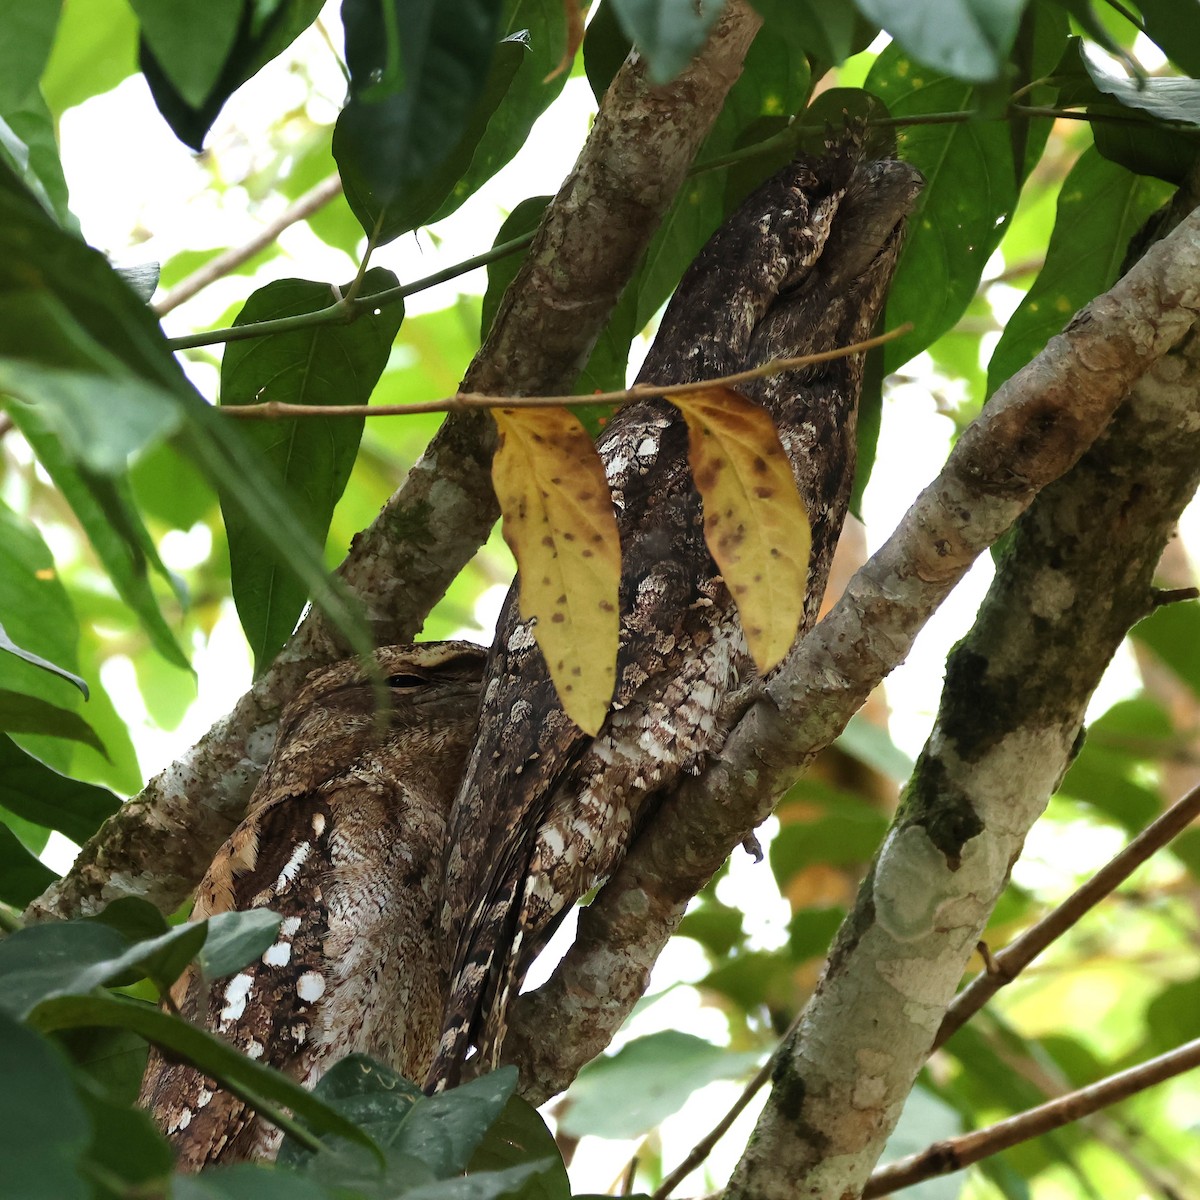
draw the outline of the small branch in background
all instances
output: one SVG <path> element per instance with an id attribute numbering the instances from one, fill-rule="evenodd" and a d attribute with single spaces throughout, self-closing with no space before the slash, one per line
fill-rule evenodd
<path id="1" fill-rule="evenodd" d="M 0 440 L 15 428 L 13 422 L 7 413 L 0 413 Z"/>
<path id="2" fill-rule="evenodd" d="M 957 995 L 947 1010 L 934 1042 L 933 1049 L 939 1048 L 1002 988 L 1015 979 L 1039 954 L 1076 924 L 1094 906 L 1108 896 L 1142 864 L 1191 824 L 1200 814 L 1200 786 L 1192 790 L 1148 826 L 1100 870 L 1061 905 L 992 957 L 988 967 Z"/>
<path id="3" fill-rule="evenodd" d="M 863 1192 L 863 1200 L 882 1196 L 924 1180 L 956 1171 L 1011 1147 L 1095 1113 L 1136 1093 L 1200 1066 L 1200 1039 L 1196 1039 L 1170 1052 L 981 1130 L 936 1143 L 920 1153 L 897 1161 L 875 1172 Z"/>
<path id="4" fill-rule="evenodd" d="M 1200 588 L 1194 587 L 1181 587 L 1170 589 L 1153 589 L 1151 595 L 1152 606 L 1156 608 L 1176 603 L 1200 599 Z"/>
<path id="5" fill-rule="evenodd" d="M 226 250 L 187 277 L 151 306 L 157 315 L 162 316 L 176 308 L 212 282 L 232 272 L 249 259 L 274 242 L 283 231 L 291 225 L 307 218 L 342 192 L 341 177 L 334 175 L 320 182 L 303 195 L 243 245 Z"/>
<path id="6" fill-rule="evenodd" d="M 490 395 L 460 391 L 451 397 L 405 405 L 303 405 L 269 401 L 261 404 L 224 407 L 220 411 L 228 416 L 243 419 L 287 419 L 299 417 L 354 416 L 369 417 L 407 415 L 436 412 L 460 412 L 498 408 L 536 408 L 580 406 L 597 404 L 620 405 L 651 398 L 707 391 L 714 388 L 727 387 L 867 351 L 902 336 L 913 328 L 910 322 L 867 340 L 831 350 L 797 357 L 777 359 L 753 368 L 726 376 L 686 383 L 657 386 L 643 385 L 607 392 L 537 396 Z"/>

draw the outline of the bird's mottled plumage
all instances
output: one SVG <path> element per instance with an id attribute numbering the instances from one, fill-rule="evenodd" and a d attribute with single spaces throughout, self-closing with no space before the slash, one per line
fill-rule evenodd
<path id="1" fill-rule="evenodd" d="M 487 665 L 479 733 L 451 817 L 443 925 L 456 955 L 440 1050 L 427 1082 L 434 1088 L 456 1082 L 472 1045 L 486 1066 L 498 1057 L 510 991 L 564 910 L 613 870 L 654 798 L 719 750 L 737 710 L 740 690 L 755 674 L 732 600 L 704 544 L 701 504 L 687 471 L 685 421 L 667 402 L 651 399 L 620 409 L 597 444 L 611 485 L 622 543 L 621 628 L 617 685 L 610 714 L 594 739 L 566 718 L 512 590 Z M 919 173 L 896 160 L 865 161 L 849 137 L 820 158 L 801 158 L 760 187 L 716 233 L 682 278 L 638 380 L 664 385 L 720 376 L 776 358 L 830 349 L 868 337 L 881 311 L 899 248 L 904 218 L 920 188 Z M 812 522 L 813 544 L 802 632 L 814 621 L 853 482 L 856 412 L 864 361 L 856 355 L 746 384 L 743 391 L 772 412 Z"/>
<path id="2" fill-rule="evenodd" d="M 190 969 L 171 992 L 182 1014 L 310 1088 L 330 1064 L 352 1052 L 368 1053 L 419 1079 L 437 1038 L 448 981 L 448 963 L 438 925 L 439 876 L 449 809 L 474 728 L 484 651 L 467 642 L 381 648 L 375 656 L 392 707 L 383 715 L 376 710 L 376 693 L 356 659 L 313 674 L 282 716 L 274 755 L 252 799 L 248 815 L 218 853 L 197 891 L 193 919 L 261 906 L 284 918 L 276 942 L 257 961 L 226 978 L 207 983 Z M 151 1052 L 140 1101 L 152 1111 L 172 1142 L 183 1169 L 273 1155 L 280 1135 L 237 1098 L 192 1068 Z"/>

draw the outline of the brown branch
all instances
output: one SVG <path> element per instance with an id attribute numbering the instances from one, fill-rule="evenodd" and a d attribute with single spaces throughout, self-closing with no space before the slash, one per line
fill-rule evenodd
<path id="1" fill-rule="evenodd" d="M 822 748 L 830 743 L 880 680 L 906 656 L 919 629 L 974 561 L 1028 507 L 1040 489 L 1069 470 L 1105 426 L 1134 381 L 1193 328 L 1200 305 L 1200 212 L 1154 249 L 1106 294 L 1091 302 L 1038 357 L 1003 387 L 956 444 L 939 476 L 920 496 L 890 539 L 857 574 L 831 612 L 798 646 L 751 704 L 706 775 L 669 797 L 607 886 L 580 917 L 577 939 L 546 985 L 519 998 L 511 1021 L 506 1055 L 520 1067 L 526 1098 L 541 1099 L 563 1089 L 582 1065 L 602 1049 L 643 991 L 650 968 L 681 918 L 689 899 L 710 879 L 734 847 L 770 813 L 777 798 Z M 979 937 L 975 931 L 964 949 L 964 959 Z"/>
<path id="2" fill-rule="evenodd" d="M 356 416 L 368 417 L 513 408 L 577 407 L 596 404 L 619 406 L 649 398 L 701 392 L 720 387 L 728 387 L 864 352 L 903 336 L 914 328 L 909 321 L 894 329 L 872 338 L 828 351 L 789 358 L 775 359 L 756 367 L 725 376 L 679 384 L 658 385 L 638 385 L 631 388 L 597 393 L 530 396 L 488 395 L 461 391 L 450 397 L 407 405 L 302 405 L 271 401 L 258 404 L 223 407 L 221 412 L 231 417 L 257 419 L 277 419 L 320 416 Z"/>
<path id="3" fill-rule="evenodd" d="M 1109 895 L 1143 863 L 1185 829 L 1200 815 L 1200 786 L 1191 791 L 1150 824 L 1119 853 L 1057 908 L 992 957 L 990 966 L 956 996 L 946 1013 L 933 1044 L 933 1049 L 939 1048 L 1003 987 L 1010 983 L 1043 951 L 1071 928 L 1098 903 Z"/>
<path id="4" fill-rule="evenodd" d="M 1137 1093 L 1200 1066 L 1200 1039 L 1196 1039 L 1172 1051 L 981 1130 L 936 1143 L 924 1151 L 893 1163 L 873 1173 L 863 1193 L 864 1200 L 885 1195 L 927 1179 L 957 1171 L 1020 1143 L 1042 1135 L 1097 1112 Z"/>
<path id="5" fill-rule="evenodd" d="M 286 228 L 307 218 L 342 192 L 341 177 L 334 175 L 322 181 L 301 196 L 245 243 L 222 252 L 184 279 L 151 306 L 157 315 L 163 316 L 185 302 L 211 283 L 229 274 L 275 241 Z"/>
<path id="6" fill-rule="evenodd" d="M 685 172 L 719 112 L 761 22 L 745 0 L 731 0 L 702 51 L 675 82 L 652 88 L 636 55 L 627 60 L 609 88 L 579 159 L 546 213 L 520 271 L 502 301 L 484 345 L 467 371 L 463 390 L 523 394 L 568 390 L 685 176 Z M 31 917 L 64 916 L 93 911 L 119 895 L 139 894 L 169 912 L 182 902 L 238 819 L 270 751 L 279 710 L 310 671 L 343 655 L 345 649 L 318 614 L 310 612 L 274 665 L 200 742 L 115 814 L 84 848 L 70 872 L 29 907 Z M 498 514 L 489 474 L 495 434 L 486 415 L 476 412 L 449 416 L 421 459 L 369 529 L 358 536 L 339 572 L 360 601 L 380 644 L 408 641 L 418 632 L 426 614 L 489 532 Z"/>

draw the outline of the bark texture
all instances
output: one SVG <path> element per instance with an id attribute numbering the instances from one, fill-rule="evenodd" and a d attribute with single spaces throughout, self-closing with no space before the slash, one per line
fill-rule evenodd
<path id="1" fill-rule="evenodd" d="M 570 387 L 716 117 L 762 21 L 743 0 L 731 0 L 700 55 L 680 77 L 665 87 L 651 87 L 634 55 L 613 81 L 579 160 L 546 214 L 533 245 L 464 381 L 464 390 L 517 394 L 564 392 Z M 345 655 L 319 614 L 311 613 L 270 670 L 198 743 L 110 819 L 86 845 L 69 873 L 29 907 L 29 920 L 93 913 L 118 896 L 140 895 L 167 912 L 177 907 L 197 883 L 214 852 L 238 823 L 273 745 L 279 713 L 310 672 Z M 377 644 L 408 642 L 420 629 L 425 615 L 489 533 L 497 515 L 490 479 L 493 427 L 482 413 L 451 417 L 370 528 L 357 537 L 339 573 L 363 605 Z"/>
<path id="2" fill-rule="evenodd" d="M 874 686 L 906 656 L 918 631 L 974 560 L 1030 505 L 1038 491 L 1064 474 L 1087 450 L 1135 382 L 1191 331 L 1200 315 L 1200 212 L 1194 213 L 1103 296 L 1090 303 L 1038 357 L 1004 386 L 958 442 L 939 477 L 925 489 L 888 541 L 856 576 L 827 617 L 802 640 L 733 730 L 719 758 L 699 780 L 685 783 L 661 809 L 597 900 L 581 913 L 578 938 L 547 984 L 521 998 L 511 1025 L 506 1057 L 521 1069 L 523 1095 L 537 1102 L 564 1089 L 584 1063 L 604 1048 L 641 994 L 649 970 L 691 899 L 731 852 L 770 812 L 774 802 L 820 750 L 834 739 Z M 890 839 L 887 852 L 921 842 L 919 831 Z M 1043 765 L 1040 786 L 1054 783 L 1058 769 Z M 740 1177 L 735 1183 L 743 1196 L 755 1193 Z M 928 842 L 929 861 L 942 853 Z"/>

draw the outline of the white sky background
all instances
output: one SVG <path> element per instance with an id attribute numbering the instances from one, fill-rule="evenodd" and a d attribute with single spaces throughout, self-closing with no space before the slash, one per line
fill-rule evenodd
<path id="1" fill-rule="evenodd" d="M 235 183 L 218 194 L 208 172 L 172 134 L 157 113 L 141 75 L 65 114 L 61 126 L 63 160 L 74 208 L 88 239 L 121 265 L 164 259 L 185 248 L 240 245 L 287 204 L 279 196 L 255 209 L 237 181 L 252 170 L 256 153 L 268 154 L 265 133 L 280 113 L 305 105 L 313 119 L 332 122 L 345 90 L 342 75 L 325 41 L 310 29 L 287 56 L 304 60 L 315 90 L 284 61 L 272 64 L 230 100 L 208 140 L 223 179 Z M 587 133 L 594 106 L 586 81 L 575 78 L 539 124 L 519 157 L 434 232 L 406 236 L 378 251 L 373 260 L 409 282 L 487 249 L 503 216 L 525 196 L 556 192 Z M 950 445 L 953 423 L 938 410 L 927 357 L 905 368 L 913 382 L 892 389 L 885 402 L 878 456 L 864 506 L 870 551 L 881 545 L 917 493 L 938 473 Z M 149 723 L 128 660 L 112 660 L 102 680 L 130 727 L 144 773 L 151 776 L 193 743 L 240 695 L 250 683 L 250 660 L 231 604 L 207 644 L 194 647 L 200 694 L 179 729 L 165 733 Z M 921 634 L 909 659 L 887 682 L 893 740 L 913 758 L 919 752 L 935 714 L 947 651 L 968 629 L 992 574 L 986 554 Z M 213 327 L 232 303 L 271 279 L 289 275 L 345 281 L 357 266 L 300 225 L 290 228 L 279 240 L 287 253 L 268 263 L 252 281 L 240 275 L 215 283 L 165 319 L 168 334 Z M 721 897 L 753 914 L 755 936 L 763 946 L 780 944 L 788 914 L 766 866 L 755 868 L 742 852 L 737 852 Z M 728 1036 L 724 1018 L 685 986 L 648 1010 L 634 1023 L 638 1034 L 661 1028 L 685 1029 L 721 1043 Z M 738 1092 L 741 1084 L 712 1084 L 662 1128 L 665 1162 L 676 1162 Z M 1074 884 L 1077 857 L 1064 875 L 1060 828 L 1041 826 L 1018 873 L 1058 893 Z M 577 1189 L 606 1190 L 636 1147 L 585 1139 L 571 1169 Z M 698 946 L 685 939 L 674 942 L 656 971 L 652 991 L 701 976 L 708 969 Z M 409 314 L 442 309 L 462 291 L 483 292 L 486 281 L 482 270 L 411 298 Z M 168 565 L 185 566 L 208 554 L 206 530 L 168 537 L 161 548 Z M 747 1113 L 710 1162 L 714 1181 L 725 1178 L 754 1117 Z M 1130 661 L 1120 659 L 1103 688 L 1099 711 L 1137 684 Z M 72 850 L 58 834 L 50 846 L 52 865 L 64 870 Z M 195 380 L 207 396 L 216 392 L 215 370 L 200 366 Z M 498 597 L 488 594 L 479 613 L 489 637 Z M 1184 522 L 1187 534 L 1200 537 L 1200 519 L 1193 510 Z M 338 43 L 336 7 L 326 9 L 332 39 Z M 1104 858 L 1111 846 L 1098 843 L 1085 858 Z M 680 1194 L 703 1190 L 707 1183 L 697 1176 Z"/>

